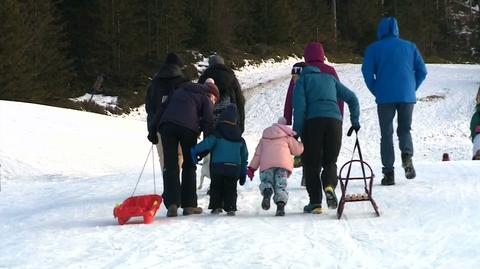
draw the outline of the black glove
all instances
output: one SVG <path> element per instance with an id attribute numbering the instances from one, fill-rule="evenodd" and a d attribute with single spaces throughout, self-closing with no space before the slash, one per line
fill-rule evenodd
<path id="1" fill-rule="evenodd" d="M 354 130 L 357 134 L 360 129 L 360 126 L 358 125 L 359 126 L 354 126 L 350 127 L 350 128 L 347 133 L 347 136 L 351 136 L 351 135 Z"/>
<path id="2" fill-rule="evenodd" d="M 158 144 L 159 140 L 158 142 L 158 137 L 156 133 L 149 133 L 147 137 L 148 140 L 153 144 Z"/>

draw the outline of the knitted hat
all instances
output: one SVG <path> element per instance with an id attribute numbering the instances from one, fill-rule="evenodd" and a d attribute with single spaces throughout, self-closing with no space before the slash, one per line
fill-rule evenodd
<path id="1" fill-rule="evenodd" d="M 301 62 L 294 64 L 292 68 L 291 72 L 292 76 L 294 74 L 300 75 L 302 70 L 306 65 L 304 62 Z"/>
<path id="2" fill-rule="evenodd" d="M 236 106 L 232 104 L 228 106 L 227 106 L 220 116 L 219 118 L 219 122 L 227 123 L 228 124 L 233 125 L 237 125 L 237 115 Z"/>
<path id="3" fill-rule="evenodd" d="M 224 60 L 221 56 L 217 55 L 211 55 L 208 60 L 209 66 L 212 66 L 216 64 L 224 64 Z"/>
<path id="4" fill-rule="evenodd" d="M 205 84 L 208 88 L 208 92 L 216 97 L 217 100 L 221 99 L 220 98 L 219 90 L 215 84 L 214 80 L 212 78 L 208 78 L 205 82 Z"/>
<path id="5" fill-rule="evenodd" d="M 165 63 L 168 64 L 173 64 L 178 66 L 181 67 L 183 66 L 183 62 L 179 56 L 177 54 L 173 53 L 168 53 L 165 59 Z"/>

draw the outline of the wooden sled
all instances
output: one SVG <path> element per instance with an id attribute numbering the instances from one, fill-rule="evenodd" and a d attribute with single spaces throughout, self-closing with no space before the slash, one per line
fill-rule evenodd
<path id="1" fill-rule="evenodd" d="M 340 200 L 337 210 L 337 218 L 340 219 L 342 215 L 344 210 L 345 204 L 351 202 L 355 202 L 370 201 L 374 209 L 377 216 L 381 216 L 380 215 L 378 208 L 372 196 L 372 190 L 374 175 L 373 171 L 368 163 L 366 163 L 363 159 L 357 135 L 353 153 L 358 150 L 359 159 L 353 159 L 345 163 L 340 169 L 338 178 L 340 183 L 341 189 L 342 194 Z M 352 194 L 354 193 L 347 193 L 347 189 L 350 180 L 363 180 L 364 184 L 364 193 Z M 352 176 L 352 166 L 357 165 L 361 168 L 362 174 L 361 176 Z M 348 131 L 347 136 L 350 136 L 353 130 L 353 127 Z"/>

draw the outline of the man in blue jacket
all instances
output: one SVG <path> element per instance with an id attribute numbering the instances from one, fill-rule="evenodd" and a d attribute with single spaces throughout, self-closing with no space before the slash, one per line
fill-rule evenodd
<path id="1" fill-rule="evenodd" d="M 394 165 L 395 157 L 393 143 L 393 120 L 396 113 L 398 113 L 398 122 L 397 133 L 402 160 L 402 166 L 405 171 L 406 178 L 411 179 L 416 176 L 412 161 L 413 151 L 412 137 L 410 133 L 413 109 L 416 102 L 416 91 L 427 75 L 425 64 L 417 48 L 413 43 L 399 38 L 399 30 L 397 20 L 392 17 L 384 17 L 379 24 L 377 34 L 378 40 L 369 46 L 366 50 L 362 69 L 363 77 L 368 88 L 376 99 L 381 135 L 381 157 L 383 166 L 382 170 L 384 177 L 381 182 L 382 185 L 394 185 Z"/>

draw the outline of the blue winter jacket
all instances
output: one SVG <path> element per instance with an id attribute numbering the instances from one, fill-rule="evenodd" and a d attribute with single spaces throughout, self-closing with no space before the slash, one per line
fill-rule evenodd
<path id="1" fill-rule="evenodd" d="M 197 153 L 210 152 L 211 156 L 210 165 L 211 171 L 210 169 L 211 174 L 217 174 L 226 176 L 239 177 L 243 171 L 247 167 L 248 157 L 248 152 L 246 144 L 244 140 L 240 138 L 240 141 L 234 141 L 228 140 L 220 136 L 212 134 L 205 138 L 202 142 L 193 147 L 193 151 Z"/>
<path id="2" fill-rule="evenodd" d="M 392 17 L 386 17 L 380 21 L 377 34 L 378 41 L 367 47 L 362 68 L 363 77 L 368 88 L 375 97 L 377 104 L 404 103 L 416 103 L 416 91 L 425 78 L 427 73 L 425 64 L 416 46 L 411 42 L 399 38 L 399 29 L 396 19 Z"/>
<path id="3" fill-rule="evenodd" d="M 331 75 L 320 71 L 319 67 L 308 66 L 303 69 L 300 77 L 297 81 L 293 93 L 293 100 L 294 118 L 293 129 L 301 136 L 303 127 L 306 120 L 319 117 L 333 118 L 342 121 L 342 117 L 337 103 L 337 99 L 342 99 L 348 104 L 350 113 L 350 120 L 353 127 L 360 127 L 359 122 L 359 103 L 355 94 Z"/>

